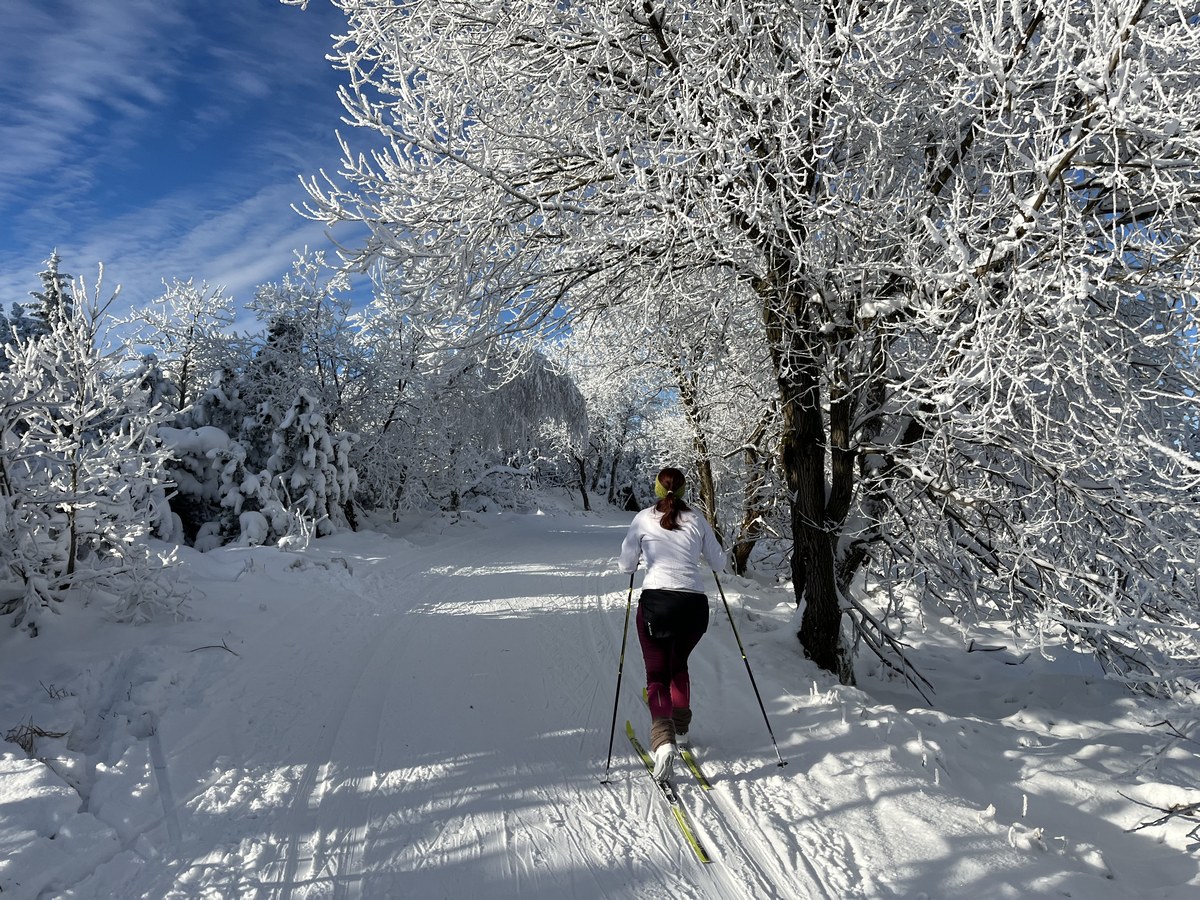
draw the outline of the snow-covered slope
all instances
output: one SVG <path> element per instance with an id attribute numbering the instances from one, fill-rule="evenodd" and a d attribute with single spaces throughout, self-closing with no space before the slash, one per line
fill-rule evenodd
<path id="1" fill-rule="evenodd" d="M 609 785 L 602 785 L 628 584 L 612 565 L 628 515 L 505 514 L 321 539 L 301 554 L 263 548 L 187 553 L 193 620 L 132 628 L 107 624 L 92 610 L 70 610 L 35 640 L 0 631 L 0 729 L 32 735 L 35 760 L 13 743 L 0 745 L 0 897 L 23 897 L 714 898 L 1194 897 L 1200 894 L 1200 873 L 1185 819 L 1130 833 L 1160 806 L 1198 801 L 1196 744 L 1171 738 L 1163 720 L 1194 734 L 1187 710 L 1130 696 L 1098 679 L 1088 659 L 1066 652 L 1027 655 L 1004 633 L 975 653 L 939 621 L 926 621 L 920 656 L 939 689 L 931 711 L 913 693 L 864 671 L 860 689 L 843 688 L 803 660 L 792 636 L 789 591 L 729 576 L 726 591 L 787 767 L 780 769 L 719 597 L 693 666 L 696 751 L 716 787 L 705 795 L 683 777 L 678 784 L 714 863 L 697 863 L 620 732 L 627 716 L 646 732 L 640 653 L 631 627 Z"/>

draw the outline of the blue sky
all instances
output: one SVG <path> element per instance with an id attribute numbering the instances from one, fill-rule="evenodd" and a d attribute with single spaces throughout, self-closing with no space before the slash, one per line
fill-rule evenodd
<path id="1" fill-rule="evenodd" d="M 5 0 L 0 17 L 0 302 L 6 312 L 14 301 L 28 301 L 44 259 L 57 247 L 64 271 L 94 281 L 98 263 L 104 263 L 106 294 L 121 284 L 121 307 L 139 305 L 162 295 L 162 280 L 175 277 L 223 285 L 238 302 L 249 300 L 256 285 L 281 278 L 299 247 L 332 249 L 324 226 L 302 218 L 290 208 L 307 198 L 298 177 L 338 169 L 339 75 L 324 57 L 331 47 L 330 34 L 344 29 L 344 17 L 325 0 L 313 0 L 305 10 L 266 0 Z"/>

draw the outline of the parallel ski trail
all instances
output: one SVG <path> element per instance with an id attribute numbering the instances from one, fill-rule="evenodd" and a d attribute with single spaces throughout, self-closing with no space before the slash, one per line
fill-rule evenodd
<path id="1" fill-rule="evenodd" d="M 175 864 L 149 869 L 127 886 L 127 896 L 250 896 L 272 900 L 309 898 L 476 897 L 545 900 L 727 900 L 804 895 L 787 893 L 789 860 L 776 859 L 770 831 L 756 832 L 730 812 L 703 801 L 685 771 L 677 779 L 700 838 L 717 861 L 704 866 L 680 838 L 671 813 L 618 735 L 608 785 L 601 784 L 629 583 L 612 564 L 625 526 L 616 516 L 572 520 L 506 515 L 503 528 L 454 528 L 419 545 L 381 536 L 356 536 L 351 554 L 332 539 L 316 552 L 294 557 L 265 555 L 264 597 L 246 598 L 258 608 L 222 677 L 207 686 L 206 708 L 220 711 L 188 734 L 191 771 L 212 774 L 182 792 L 184 841 Z M 618 720 L 642 718 L 643 665 L 630 623 Z M 326 564 L 346 552 L 345 566 Z"/>
<path id="2" fill-rule="evenodd" d="M 415 897 L 428 887 L 458 884 L 447 872 L 461 872 L 465 892 L 486 881 L 489 896 L 654 896 L 654 861 L 631 848 L 624 811 L 608 802 L 594 782 L 580 703 L 593 712 L 596 707 L 595 665 L 602 660 L 590 640 L 596 629 L 590 612 L 607 566 L 606 560 L 559 556 L 557 564 L 514 553 L 511 546 L 468 548 L 463 544 L 459 565 L 441 563 L 457 549 L 443 546 L 417 581 L 405 619 L 406 671 L 428 671 L 443 680 L 432 704 L 413 694 L 398 692 L 394 722 L 396 754 L 419 763 L 390 771 L 376 806 L 384 819 L 369 830 L 364 856 L 365 884 L 375 891 L 403 889 Z M 531 577 L 553 589 L 527 595 Z M 438 715 L 437 700 L 454 704 Z M 521 712 L 506 719 L 505 710 L 515 705 Z M 544 538 L 530 549 L 545 553 Z M 457 645 L 471 648 L 465 657 L 456 652 Z M 675 888 L 660 895 L 677 896 Z"/>

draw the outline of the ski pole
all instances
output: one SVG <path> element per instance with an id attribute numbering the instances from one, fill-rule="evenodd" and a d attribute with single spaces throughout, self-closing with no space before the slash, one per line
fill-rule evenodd
<path id="1" fill-rule="evenodd" d="M 787 762 L 783 759 L 772 729 L 760 694 L 755 681 L 747 656 L 734 622 L 729 605 L 717 574 L 713 569 L 713 574 L 732 629 L 761 711 L 769 734 L 779 759 L 778 766 L 786 766 Z"/>
<path id="2" fill-rule="evenodd" d="M 623 635 L 620 654 L 612 720 L 610 731 L 610 739 L 604 777 L 600 782 L 606 784 L 610 783 L 609 776 L 617 716 L 619 696 L 630 614 L 634 579 L 636 571 L 631 574 L 623 631 Z"/>

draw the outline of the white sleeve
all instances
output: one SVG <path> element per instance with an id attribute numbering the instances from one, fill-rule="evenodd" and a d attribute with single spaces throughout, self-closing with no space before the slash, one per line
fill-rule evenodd
<path id="1" fill-rule="evenodd" d="M 709 567 L 716 572 L 723 573 L 727 571 L 727 554 L 716 537 L 712 528 L 706 519 L 701 515 L 700 520 L 702 524 L 703 538 L 702 554 Z"/>
<path id="2" fill-rule="evenodd" d="M 641 555 L 640 541 L 641 537 L 641 531 L 639 519 L 635 518 L 631 524 L 623 541 L 618 562 L 619 571 L 628 574 L 636 571 Z"/>

